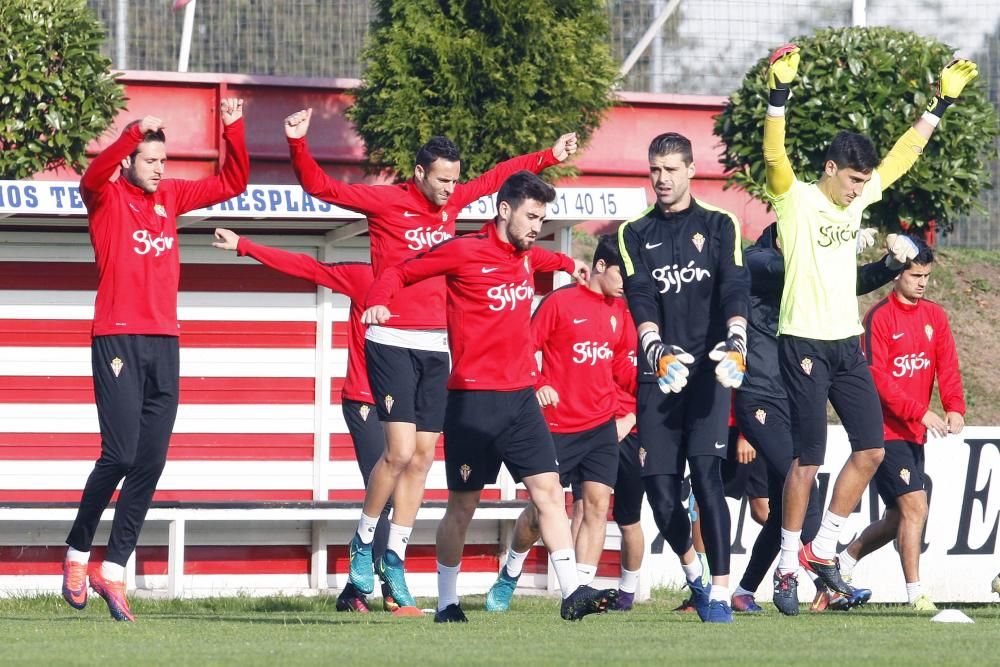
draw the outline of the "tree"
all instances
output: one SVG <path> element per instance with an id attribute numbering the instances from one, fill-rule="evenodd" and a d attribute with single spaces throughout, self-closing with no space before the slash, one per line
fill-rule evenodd
<path id="1" fill-rule="evenodd" d="M 348 114 L 366 143 L 368 164 L 372 171 L 394 170 L 402 178 L 412 172 L 416 150 L 432 135 L 447 135 L 461 148 L 464 175 L 472 177 L 491 167 L 499 160 L 550 145 L 560 134 L 576 130 L 582 143 L 593 133 L 612 101 L 611 92 L 617 71 L 609 52 L 607 15 L 600 0 L 379 0 L 365 53 L 368 65 Z"/>
<path id="2" fill-rule="evenodd" d="M 802 58 L 787 112 L 788 124 L 786 148 L 799 180 L 812 180 L 818 177 L 829 142 L 839 129 L 867 134 L 883 154 L 919 115 L 932 95 L 942 67 L 953 58 L 953 49 L 933 39 L 887 28 L 827 29 L 793 41 L 801 47 Z M 989 187 L 989 161 L 996 153 L 994 142 L 999 130 L 997 113 L 985 95 L 982 76 L 967 87 L 960 99 L 946 114 L 920 159 L 884 196 L 882 202 L 868 209 L 869 223 L 892 231 L 903 226 L 922 227 L 933 220 L 941 231 L 949 232 L 959 214 L 974 209 L 982 210 L 976 199 L 982 188 Z M 731 95 L 723 112 L 716 118 L 715 131 L 725 145 L 720 161 L 731 172 L 727 184 L 741 186 L 763 201 L 764 165 L 761 143 L 767 101 L 765 56 L 748 71 L 739 90 Z"/>
<path id="3" fill-rule="evenodd" d="M 0 5 L 0 105 L 4 109 L 0 122 L 0 178 L 15 179 L 27 177 L 49 168 L 67 165 L 80 172 L 85 165 L 85 146 L 108 127 L 118 111 L 125 106 L 125 98 L 109 69 L 110 61 L 98 53 L 104 30 L 82 0 L 4 0 Z"/>

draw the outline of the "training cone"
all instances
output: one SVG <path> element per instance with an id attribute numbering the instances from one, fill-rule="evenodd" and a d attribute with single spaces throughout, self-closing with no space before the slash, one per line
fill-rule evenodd
<path id="1" fill-rule="evenodd" d="M 975 622 L 961 611 L 956 609 L 946 609 L 941 611 L 930 619 L 933 621 L 943 623 L 973 623 Z"/>

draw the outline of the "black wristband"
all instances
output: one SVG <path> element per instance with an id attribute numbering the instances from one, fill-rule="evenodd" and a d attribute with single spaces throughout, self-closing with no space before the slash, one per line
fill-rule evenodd
<path id="1" fill-rule="evenodd" d="M 768 102 L 770 106 L 777 107 L 784 107 L 790 95 L 790 89 L 784 84 L 779 84 L 779 87 L 774 89 L 770 89 Z"/>
<path id="2" fill-rule="evenodd" d="M 936 96 L 928 103 L 927 111 L 940 119 L 944 114 L 948 108 L 955 100 L 954 98 Z"/>

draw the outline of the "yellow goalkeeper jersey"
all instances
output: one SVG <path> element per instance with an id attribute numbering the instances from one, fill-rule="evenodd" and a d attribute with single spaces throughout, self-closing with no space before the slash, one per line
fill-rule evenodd
<path id="1" fill-rule="evenodd" d="M 857 270 L 856 241 L 865 208 L 882 198 L 882 178 L 876 169 L 859 196 L 847 207 L 837 206 L 822 193 L 816 183 L 803 183 L 796 178 L 787 192 L 771 198 L 778 222 L 778 238 L 785 261 L 785 279 L 779 316 L 778 333 L 820 340 L 838 340 L 861 334 L 863 330 L 859 317 L 856 289 Z"/>

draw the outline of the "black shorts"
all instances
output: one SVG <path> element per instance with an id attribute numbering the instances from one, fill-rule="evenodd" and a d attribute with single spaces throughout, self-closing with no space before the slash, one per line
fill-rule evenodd
<path id="1" fill-rule="evenodd" d="M 794 445 L 792 439 L 788 403 L 787 399 L 742 391 L 737 391 L 734 400 L 734 414 L 738 430 L 757 451 L 757 457 L 754 462 L 764 461 L 765 471 L 761 476 L 765 481 L 769 475 L 782 482 L 786 477 L 794 456 Z M 765 482 L 764 493 L 763 497 L 767 495 Z"/>
<path id="2" fill-rule="evenodd" d="M 726 458 L 728 437 L 728 417 L 730 409 L 731 390 L 723 387 L 716 380 L 713 364 L 704 364 L 699 368 L 692 369 L 687 386 L 679 393 L 663 394 L 655 383 L 640 383 L 637 396 L 637 411 L 638 431 L 642 441 L 639 456 L 642 477 L 665 474 L 684 474 L 685 458 L 702 455 Z"/>
<path id="3" fill-rule="evenodd" d="M 788 393 L 792 432 L 795 454 L 801 465 L 819 466 L 824 463 L 827 438 L 827 420 L 826 405 L 829 400 L 844 425 L 853 451 L 883 448 L 883 427 L 881 406 L 868 365 L 862 353 L 858 337 L 829 341 L 781 335 L 779 339 L 779 366 Z"/>
<path id="4" fill-rule="evenodd" d="M 883 460 L 876 472 L 874 478 L 879 495 L 888 508 L 896 507 L 896 498 L 905 494 L 925 490 L 924 470 L 925 466 L 925 446 L 902 440 L 891 440 L 884 443 L 885 455 Z"/>
<path id="5" fill-rule="evenodd" d="M 365 340 L 365 352 L 368 375 L 379 418 L 383 422 L 403 422 L 415 424 L 418 431 L 442 432 L 447 392 L 446 385 L 449 372 L 449 356 L 447 352 L 436 352 L 393 346 Z"/>
<path id="6" fill-rule="evenodd" d="M 374 404 L 347 399 L 343 399 L 342 406 L 343 415 L 353 442 L 356 458 L 366 488 L 372 470 L 384 452 L 385 446 L 385 439 L 384 430 Z"/>
<path id="7" fill-rule="evenodd" d="M 564 487 L 585 482 L 597 482 L 613 488 L 617 479 L 618 461 L 618 446 L 615 419 L 588 430 L 575 433 L 553 433 L 552 437 L 557 455 L 560 482 Z"/>
<path id="8" fill-rule="evenodd" d="M 554 443 L 532 388 L 513 391 L 453 390 L 448 392 L 444 426 L 444 442 L 445 464 L 448 489 L 454 491 L 478 491 L 488 484 L 496 482 L 501 463 L 505 465 L 516 481 L 534 475 L 558 470 Z"/>
<path id="9" fill-rule="evenodd" d="M 614 490 L 613 519 L 620 526 L 632 525 L 640 521 L 642 505 L 645 490 L 640 473 L 639 456 L 640 441 L 636 433 L 630 433 L 618 445 L 618 472 Z"/>
<path id="10" fill-rule="evenodd" d="M 735 427 L 730 427 L 729 448 L 729 454 L 722 467 L 722 474 L 725 495 L 736 500 L 741 500 L 744 496 L 748 498 L 755 498 L 768 497 L 768 487 L 767 466 L 764 457 L 759 453 L 750 464 L 741 464 L 736 459 L 737 439 L 740 433 L 739 429 Z"/>

